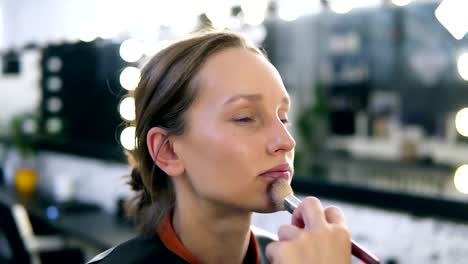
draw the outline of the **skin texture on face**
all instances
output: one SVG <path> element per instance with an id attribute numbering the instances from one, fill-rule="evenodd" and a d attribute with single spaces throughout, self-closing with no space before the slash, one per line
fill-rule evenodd
<path id="1" fill-rule="evenodd" d="M 248 50 L 237 48 L 231 48 L 219 52 L 211 56 L 203 66 L 197 77 L 198 92 L 193 104 L 186 114 L 187 130 L 183 135 L 172 137 L 173 149 L 184 168 L 184 173 L 174 178 L 177 199 L 184 197 L 210 207 L 228 208 L 243 211 L 270 212 L 275 210 L 268 189 L 275 179 L 259 176 L 263 172 L 281 164 L 289 164 L 292 171 L 293 165 L 295 143 L 287 128 L 287 113 L 289 109 L 289 96 L 276 69 L 262 56 Z"/>

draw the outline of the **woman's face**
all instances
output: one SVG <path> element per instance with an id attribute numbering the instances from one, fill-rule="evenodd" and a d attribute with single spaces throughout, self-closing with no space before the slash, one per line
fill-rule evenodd
<path id="1" fill-rule="evenodd" d="M 276 69 L 263 57 L 251 51 L 232 47 L 212 55 L 203 66 L 197 77 L 198 92 L 193 104 L 186 114 L 187 128 L 186 133 L 174 139 L 174 150 L 184 165 L 187 189 L 200 201 L 212 203 L 225 207 L 249 211 L 264 212 L 274 211 L 269 192 L 272 183 L 279 178 L 287 179 L 290 183 L 293 172 L 293 163 L 295 142 L 288 130 L 288 113 L 290 105 L 288 94 Z M 275 172 L 263 173 L 272 169 Z"/>

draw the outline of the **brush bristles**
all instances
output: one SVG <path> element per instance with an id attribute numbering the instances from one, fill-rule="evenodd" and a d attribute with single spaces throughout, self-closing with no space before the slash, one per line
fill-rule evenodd
<path id="1" fill-rule="evenodd" d="M 272 184 L 271 191 L 271 197 L 273 204 L 277 210 L 286 210 L 286 208 L 284 204 L 284 201 L 285 197 L 293 193 L 292 189 L 288 182 L 288 181 L 281 179 L 276 181 Z"/>

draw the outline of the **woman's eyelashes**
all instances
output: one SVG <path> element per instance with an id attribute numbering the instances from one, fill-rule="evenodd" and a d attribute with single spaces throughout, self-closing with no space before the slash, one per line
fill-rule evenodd
<path id="1" fill-rule="evenodd" d="M 251 116 L 247 116 L 243 117 L 233 118 L 234 122 L 239 123 L 245 124 L 249 123 L 253 123 L 257 121 L 258 119 L 258 118 Z M 281 118 L 280 120 L 284 125 L 288 125 L 290 124 L 288 118 Z"/>
<path id="2" fill-rule="evenodd" d="M 242 117 L 237 117 L 233 119 L 235 121 L 233 122 L 240 123 L 251 123 L 256 121 L 256 118 L 254 117 L 248 116 L 244 116 Z"/>

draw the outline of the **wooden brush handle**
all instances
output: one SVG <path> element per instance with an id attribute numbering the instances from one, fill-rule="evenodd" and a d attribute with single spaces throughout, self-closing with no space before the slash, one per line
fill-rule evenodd
<path id="1" fill-rule="evenodd" d="M 374 255 L 372 253 L 365 249 L 356 242 L 353 240 L 351 240 L 351 251 L 352 255 L 367 264 L 380 264 L 380 260 Z"/>

